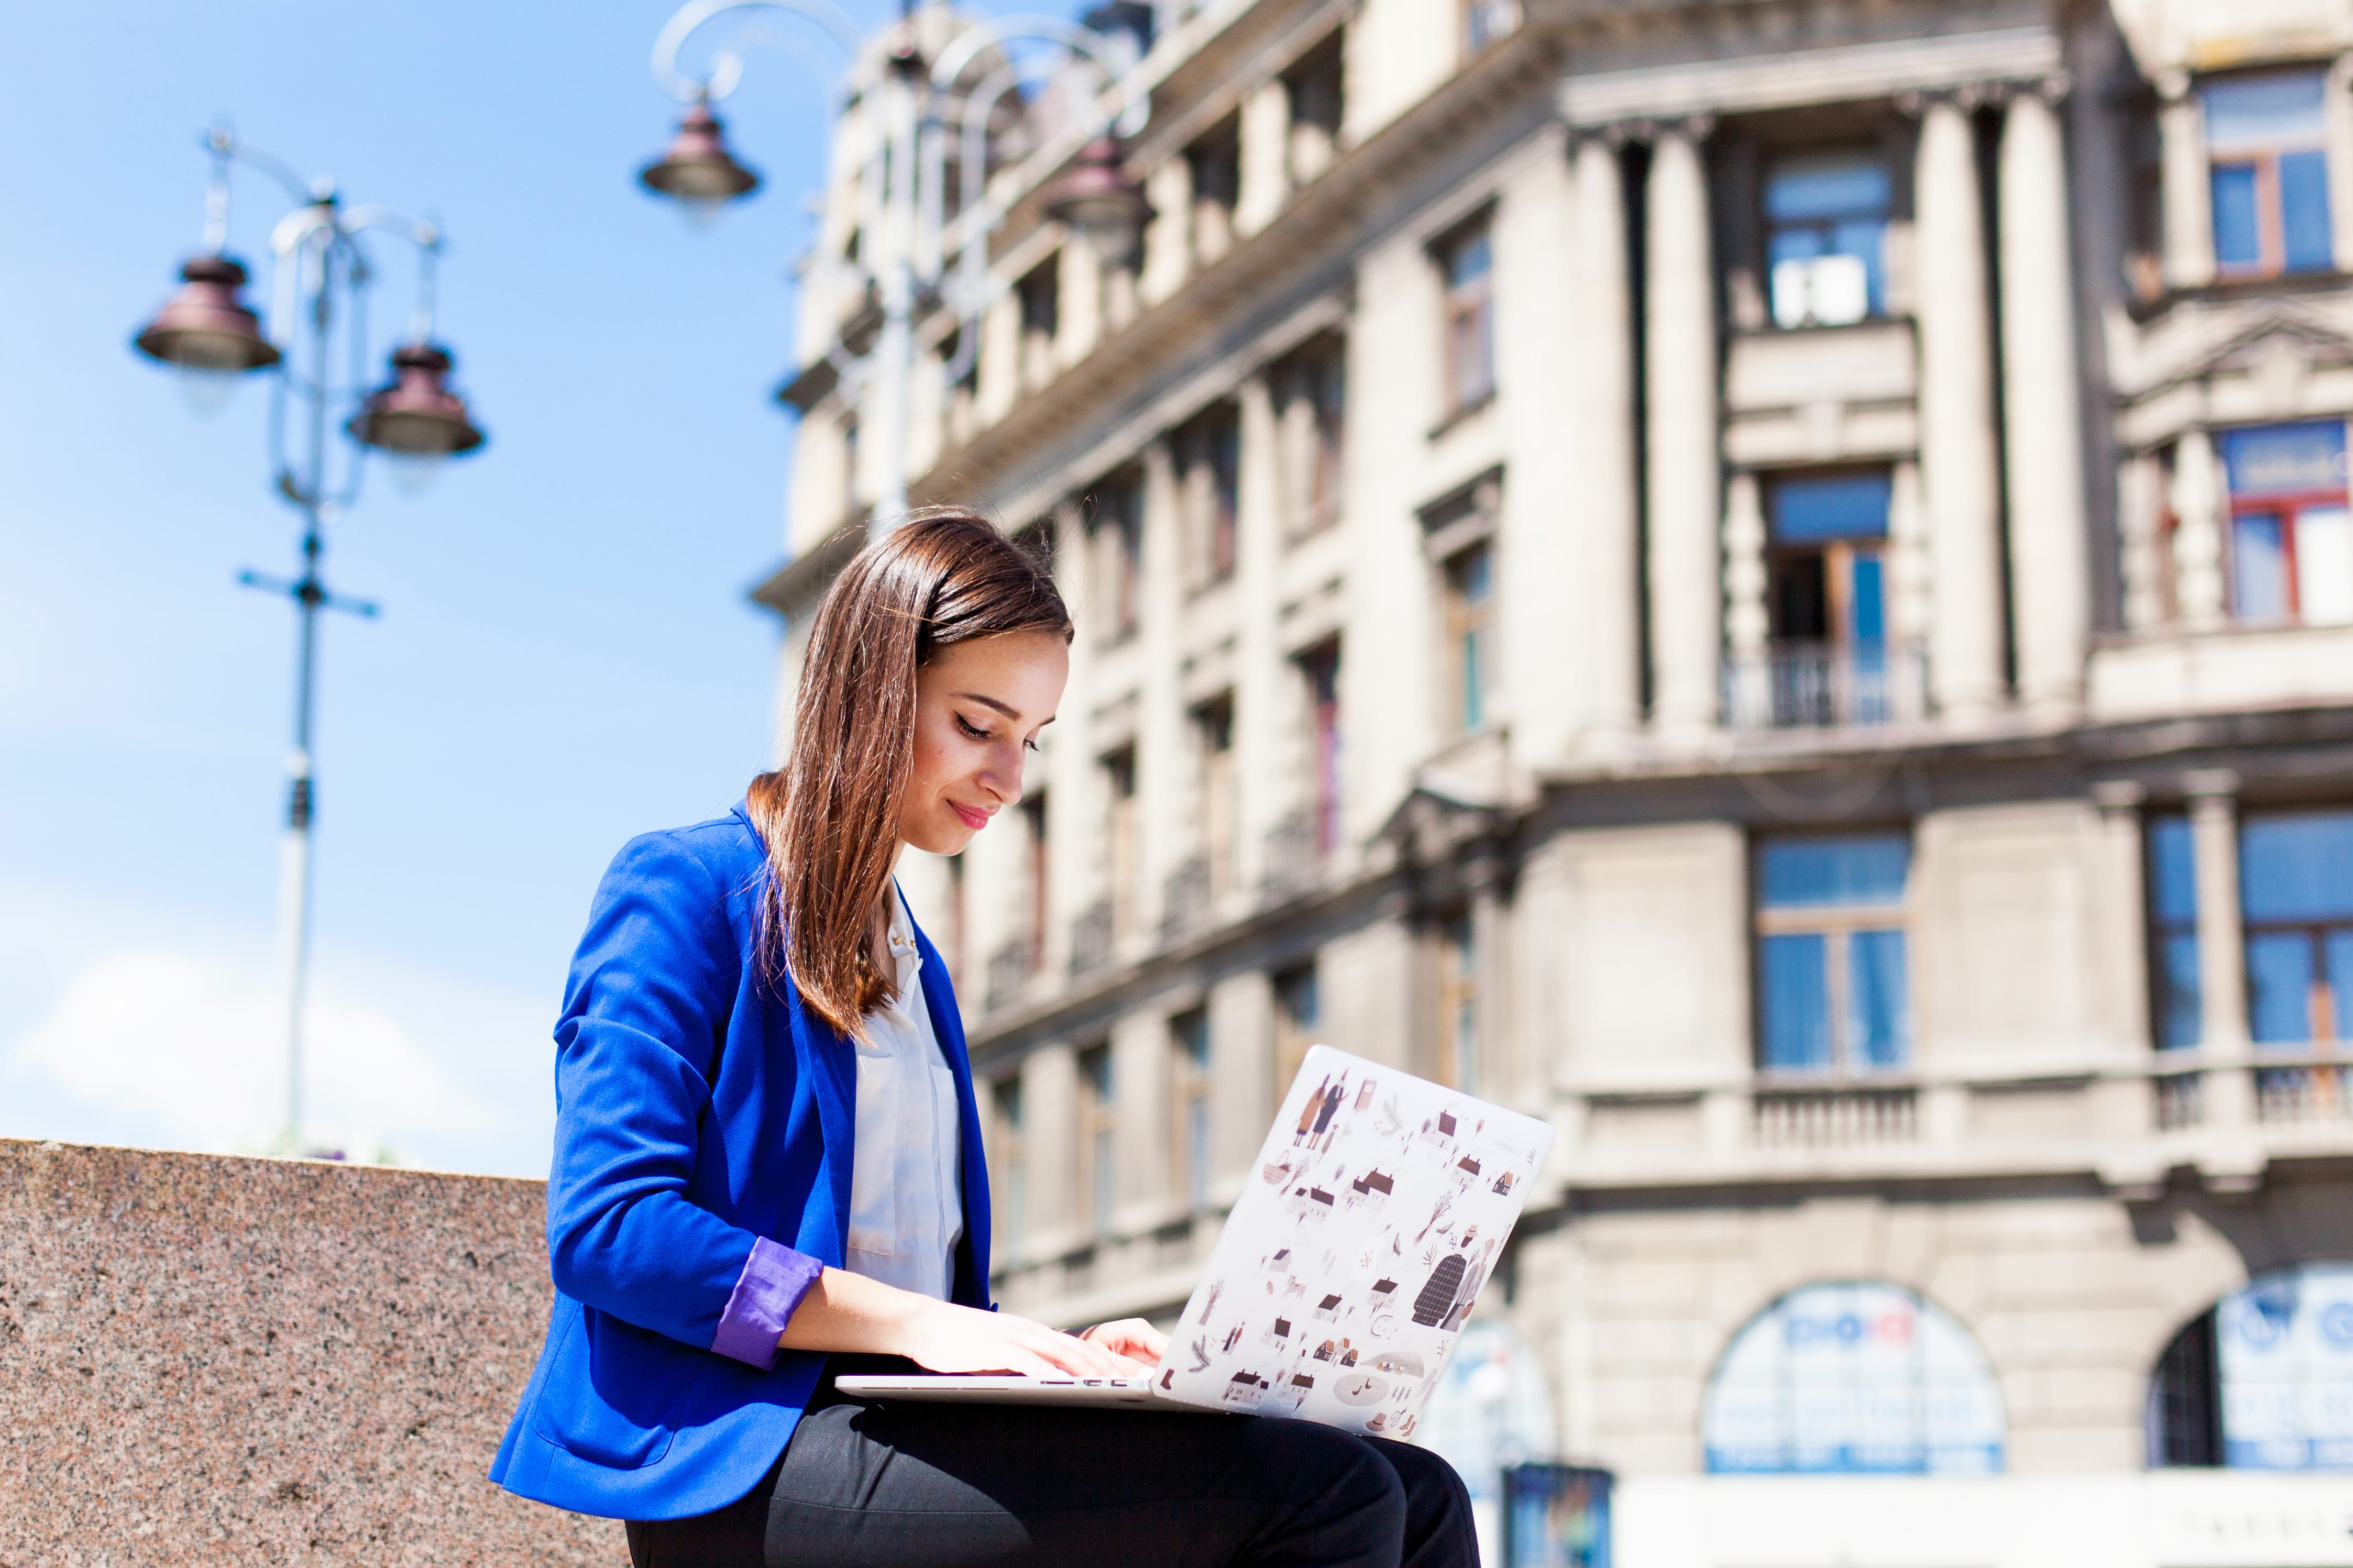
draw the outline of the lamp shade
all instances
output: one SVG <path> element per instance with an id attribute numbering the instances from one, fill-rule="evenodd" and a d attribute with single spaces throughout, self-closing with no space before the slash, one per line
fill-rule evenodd
<path id="1" fill-rule="evenodd" d="M 473 424 L 463 399 L 448 388 L 447 380 L 454 363 L 448 352 L 435 343 L 412 342 L 400 347 L 392 354 L 393 381 L 369 395 L 345 428 L 361 444 L 389 453 L 423 458 L 437 458 L 469 453 L 484 445 L 485 434 Z"/>
<path id="2" fill-rule="evenodd" d="M 1110 137 L 1099 137 L 1089 142 L 1047 194 L 1048 216 L 1072 227 L 1105 259 L 1121 259 L 1132 253 L 1152 210 L 1139 184 L 1126 174 L 1117 142 Z"/>
<path id="3" fill-rule="evenodd" d="M 240 300 L 239 291 L 249 277 L 242 264 L 226 255 L 206 254 L 191 258 L 181 268 L 182 286 L 133 340 L 136 349 L 156 361 L 188 370 L 235 374 L 275 365 L 281 358 L 280 351 L 262 334 L 257 316 Z"/>
<path id="4" fill-rule="evenodd" d="M 701 101 L 690 106 L 663 157 L 639 170 L 639 182 L 656 194 L 685 202 L 714 205 L 747 195 L 761 184 L 758 174 L 738 162 L 725 145 L 723 123 Z"/>

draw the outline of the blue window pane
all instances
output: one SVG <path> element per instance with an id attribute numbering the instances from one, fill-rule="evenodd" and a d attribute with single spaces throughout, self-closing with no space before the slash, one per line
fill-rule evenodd
<path id="1" fill-rule="evenodd" d="M 1909 840 L 1900 833 L 1828 839 L 1787 840 L 1769 843 L 1760 852 L 1761 904 L 1769 908 L 1893 904 L 1902 901 L 1908 866 Z"/>
<path id="2" fill-rule="evenodd" d="M 1885 216 L 1889 204 L 1890 183 L 1884 167 L 1873 159 L 1843 157 L 1788 161 L 1777 165 L 1767 177 L 1765 202 L 1766 216 L 1774 221 L 1815 220 L 1855 216 Z"/>
<path id="3" fill-rule="evenodd" d="M 2182 816 L 2156 818 L 2149 826 L 2149 836 L 2153 909 L 2158 921 L 2168 923 L 2194 923 L 2197 911 L 2193 844 L 2189 821 Z"/>
<path id="4" fill-rule="evenodd" d="M 1827 1068 L 1831 1061 L 1831 1037 L 1827 972 L 1827 937 L 1817 933 L 1767 935 L 1760 942 L 1763 1066 L 1781 1069 Z"/>
<path id="5" fill-rule="evenodd" d="M 2348 1012 L 2353 1009 L 2353 931 L 2340 930 L 2326 933 L 2324 944 L 2325 965 L 2332 1000 L 2333 1037 L 2339 1040 L 2353 1038 L 2353 1020 L 2348 1020 Z"/>
<path id="6" fill-rule="evenodd" d="M 2250 1017 L 2253 1038 L 2259 1043 L 2301 1043 L 2310 1036 L 2308 1003 L 2312 978 L 2312 943 L 2302 932 L 2253 934 L 2246 942 Z"/>
<path id="7" fill-rule="evenodd" d="M 2185 1049 L 2199 1045 L 2202 1037 L 2198 938 L 2189 932 L 2167 935 L 2157 944 L 2159 967 L 2158 1042 L 2160 1050 Z"/>
<path id="8" fill-rule="evenodd" d="M 1770 525 L 1773 538 L 1779 542 L 1797 542 L 1849 538 L 1885 538 L 1893 479 L 1886 472 L 1782 479 L 1771 489 Z"/>
<path id="9" fill-rule="evenodd" d="M 1461 651 L 1462 687 L 1461 700 L 1463 727 L 1475 729 L 1483 723 L 1483 691 L 1484 684 L 1482 634 L 1474 629 L 1462 635 Z"/>
<path id="10" fill-rule="evenodd" d="M 1849 944 L 1850 996 L 1849 1032 L 1857 1065 L 1881 1070 L 1905 1066 L 1909 1057 L 1908 1010 L 1905 934 L 1900 931 L 1862 931 L 1852 933 Z"/>
<path id="11" fill-rule="evenodd" d="M 2285 268 L 2290 271 L 2327 270 L 2333 264 L 2326 153 L 2316 150 L 2284 154 L 2279 163 Z"/>
<path id="12" fill-rule="evenodd" d="M 2240 847 L 2242 912 L 2249 921 L 2319 921 L 2353 918 L 2353 813 L 2318 813 L 2299 816 L 2254 818 L 2242 825 Z"/>
<path id="13" fill-rule="evenodd" d="M 1492 268 L 1492 251 L 1489 235 L 1482 229 L 1455 245 L 1449 255 L 1447 271 L 1450 284 L 1459 288 L 1485 278 Z"/>
<path id="14" fill-rule="evenodd" d="M 2222 79 L 2203 84 L 2200 92 L 2208 143 L 2215 148 L 2243 148 L 2278 142 L 2301 142 L 2319 139 L 2324 130 L 2325 76 L 2318 70 L 2302 70 Z"/>
<path id="15" fill-rule="evenodd" d="M 2230 491 L 2235 499 L 2344 490 L 2347 478 L 2345 423 L 2335 421 L 2255 426 L 2224 432 L 2221 438 Z"/>
<path id="16" fill-rule="evenodd" d="M 2287 616 L 2287 570 L 2284 548 L 2282 519 L 2277 513 L 2245 513 L 2232 520 L 2232 595 L 2234 615 L 2246 619 L 2274 619 Z"/>
<path id="17" fill-rule="evenodd" d="M 1855 643 L 1877 646 L 1885 639 L 1883 562 L 1875 555 L 1858 554 L 1853 560 L 1850 600 L 1851 615 L 1850 636 Z"/>
<path id="18" fill-rule="evenodd" d="M 2223 267 L 2253 267 L 2261 265 L 2262 255 L 2257 194 L 2257 172 L 2253 164 L 2218 164 L 2211 170 L 2211 208 L 2216 260 Z"/>

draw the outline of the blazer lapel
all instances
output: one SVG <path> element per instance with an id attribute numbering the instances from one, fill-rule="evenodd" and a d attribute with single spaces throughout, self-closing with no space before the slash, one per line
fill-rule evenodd
<path id="1" fill-rule="evenodd" d="M 847 1039 L 807 1008 L 789 976 L 784 981 L 793 1038 L 803 1060 L 815 1066 L 812 1080 L 823 1146 L 823 1175 L 831 1204 L 833 1222 L 826 1235 L 831 1243 L 830 1254 L 820 1260 L 840 1268 L 846 1257 L 847 1226 L 851 1206 L 855 1149 L 856 1066 L 854 1049 Z"/>

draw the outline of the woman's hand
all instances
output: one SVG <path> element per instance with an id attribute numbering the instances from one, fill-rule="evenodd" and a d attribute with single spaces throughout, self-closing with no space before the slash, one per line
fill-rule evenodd
<path id="1" fill-rule="evenodd" d="M 1148 1371 L 1166 1352 L 1168 1338 L 1145 1320 L 1133 1318 L 1100 1324 L 1082 1331 L 1079 1338 L 1129 1360 L 1138 1371 Z"/>
<path id="2" fill-rule="evenodd" d="M 803 1299 L 778 1340 L 784 1349 L 901 1355 L 934 1372 L 1102 1378 L 1132 1376 L 1146 1370 L 1113 1347 L 1071 1336 L 1012 1314 L 989 1312 L 932 1299 L 828 1267 Z"/>
<path id="3" fill-rule="evenodd" d="M 1126 1377 L 1149 1370 L 1124 1358 L 1115 1349 L 1053 1330 L 1035 1321 L 1009 1314 L 933 1301 L 908 1322 L 897 1352 L 933 1372 L 977 1373 L 1008 1373 L 1036 1376 Z"/>

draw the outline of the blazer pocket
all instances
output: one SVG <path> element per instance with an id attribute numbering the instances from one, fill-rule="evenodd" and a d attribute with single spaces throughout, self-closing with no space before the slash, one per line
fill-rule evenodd
<path id="1" fill-rule="evenodd" d="M 582 1307 L 566 1320 L 535 1410 L 534 1424 L 541 1435 L 579 1458 L 612 1469 L 636 1469 L 659 1461 L 670 1445 L 678 1420 L 708 1354 L 591 1308 Z"/>

